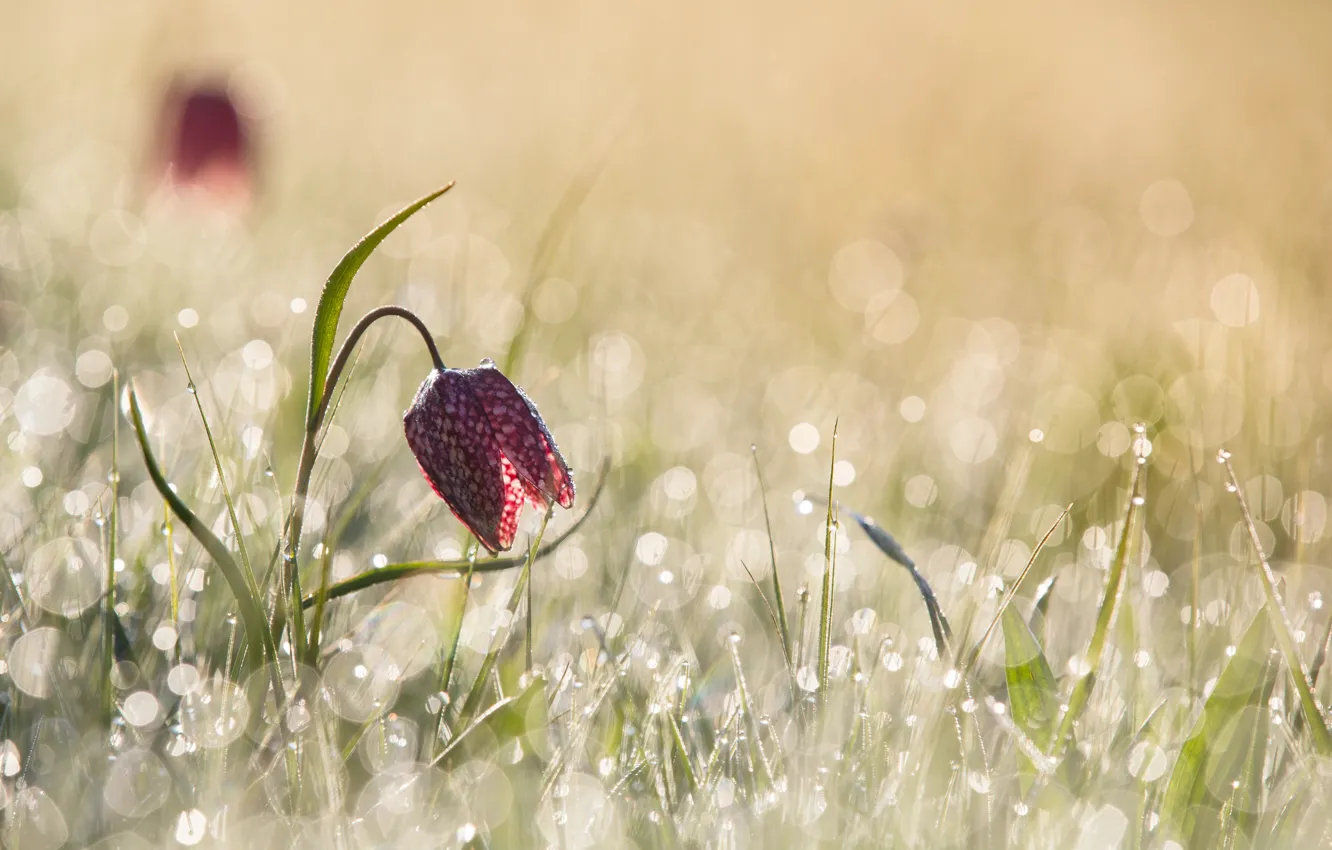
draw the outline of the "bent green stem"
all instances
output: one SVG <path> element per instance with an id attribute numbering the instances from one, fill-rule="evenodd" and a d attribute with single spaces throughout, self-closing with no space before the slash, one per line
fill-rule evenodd
<path id="1" fill-rule="evenodd" d="M 438 348 L 425 324 L 416 314 L 404 307 L 396 305 L 386 305 L 371 310 L 361 318 L 351 330 L 331 365 L 322 389 L 322 394 L 307 423 L 297 474 L 294 497 L 287 529 L 287 543 L 284 554 L 285 569 L 284 584 L 292 601 L 292 621 L 298 644 L 304 644 L 304 624 L 299 577 L 297 566 L 305 507 L 318 445 L 317 438 L 340 377 L 362 336 L 375 321 L 390 316 L 397 316 L 410 322 L 425 341 L 435 368 L 442 371 L 445 367 Z"/>

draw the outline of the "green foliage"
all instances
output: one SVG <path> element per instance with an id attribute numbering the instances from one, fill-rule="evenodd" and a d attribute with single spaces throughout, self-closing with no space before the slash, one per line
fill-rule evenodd
<path id="1" fill-rule="evenodd" d="M 1271 723 L 1266 707 L 1279 672 L 1271 651 L 1273 633 L 1269 617 L 1261 612 L 1249 627 L 1216 682 L 1196 724 L 1177 757 L 1170 774 L 1160 811 L 1166 834 L 1175 837 L 1187 847 L 1199 846 L 1195 834 L 1211 836 L 1228 834 L 1232 828 L 1240 829 L 1250 841 L 1263 790 L 1263 775 Z"/>
<path id="2" fill-rule="evenodd" d="M 1037 768 L 1032 756 L 1039 758 L 1048 751 L 1059 714 L 1059 699 L 1057 682 L 1042 648 L 1017 609 L 1009 605 L 1001 615 L 1005 652 L 1005 676 L 1009 709 L 1016 727 L 1030 742 L 1032 751 L 1025 749 L 1018 753 L 1022 776 L 1022 791 L 1024 796 L 1035 780 Z"/>
<path id="3" fill-rule="evenodd" d="M 343 256 L 327 279 L 321 292 L 317 307 L 311 336 L 309 386 L 306 411 L 306 430 L 313 430 L 317 425 L 316 419 L 324 395 L 340 317 L 352 282 L 360 268 L 378 246 L 400 225 L 431 202 L 453 188 L 454 184 L 449 183 L 406 206 L 367 234 Z"/>
<path id="4" fill-rule="evenodd" d="M 251 586 L 244 572 L 223 543 L 174 491 L 166 479 L 153 454 L 135 389 L 132 382 L 128 389 L 128 414 L 149 476 L 154 486 L 173 513 L 202 546 L 221 572 L 236 601 L 252 653 L 263 653 L 268 660 L 276 658 L 275 644 L 258 600 L 257 588 Z"/>

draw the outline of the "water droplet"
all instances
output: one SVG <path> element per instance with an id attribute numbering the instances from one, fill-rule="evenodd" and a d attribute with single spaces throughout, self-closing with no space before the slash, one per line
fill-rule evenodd
<path id="1" fill-rule="evenodd" d="M 206 816 L 199 809 L 190 809 L 181 813 L 177 821 L 175 836 L 177 842 L 186 846 L 192 846 L 199 843 L 205 837 L 207 822 Z"/>
<path id="2" fill-rule="evenodd" d="M 813 692 L 817 691 L 819 685 L 816 673 L 809 666 L 803 666 L 797 671 L 796 680 L 799 687 L 808 692 Z"/>
<path id="3" fill-rule="evenodd" d="M 336 714 L 353 722 L 363 722 L 382 713 L 397 697 L 401 681 L 401 667 L 382 649 L 372 644 L 340 652 L 329 661 L 324 676 L 326 701 Z"/>
<path id="4" fill-rule="evenodd" d="M 179 705 L 179 720 L 182 733 L 204 748 L 211 749 L 223 747 L 238 739 L 244 731 L 250 715 L 250 705 L 245 693 L 238 685 L 216 674 L 182 698 Z"/>
<path id="5" fill-rule="evenodd" d="M 68 827 L 59 806 L 40 788 L 30 786 L 21 788 L 14 797 L 5 826 L 6 845 L 10 847 L 21 847 L 25 850 L 55 850 L 65 845 L 69 837 Z"/>
<path id="6" fill-rule="evenodd" d="M 12 740 L 5 740 L 0 745 L 0 774 L 6 777 L 12 777 L 18 775 L 21 771 L 21 761 L 20 754 L 16 745 Z"/>
<path id="7" fill-rule="evenodd" d="M 133 819 L 145 817 L 160 808 L 169 798 L 171 787 L 170 774 L 158 756 L 145 749 L 136 749 L 119 755 L 110 769 L 104 786 L 103 797 L 108 807 L 121 816 Z"/>
<path id="8" fill-rule="evenodd" d="M 10 677 L 16 687 L 28 695 L 38 698 L 45 698 L 54 694 L 54 675 L 57 668 L 57 655 L 60 650 L 62 635 L 57 629 L 50 627 L 40 627 L 20 636 L 11 647 L 8 659 Z"/>

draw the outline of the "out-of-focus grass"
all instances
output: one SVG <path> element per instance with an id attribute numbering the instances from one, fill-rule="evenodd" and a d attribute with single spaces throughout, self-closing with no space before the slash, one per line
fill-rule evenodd
<path id="1" fill-rule="evenodd" d="M 104 138 L 73 142 L 34 117 L 29 91 L 7 92 L 0 227 L 0 658 L 0 797 L 6 846 L 236 846 L 741 846 L 1309 847 L 1329 843 L 1324 734 L 1328 520 L 1325 170 L 1324 11 L 1311 5 L 1075 5 L 1064 8 L 885 10 L 869 18 L 728 11 L 702 32 L 570 13 L 543 34 L 460 41 L 485 94 L 439 93 L 473 135 L 419 117 L 372 151 L 302 99 L 302 50 L 270 60 L 292 80 L 290 110 L 269 123 L 276 149 L 259 206 L 242 217 L 184 197 L 142 191 Z M 276 610 L 281 568 L 266 568 L 280 542 L 300 459 L 310 331 L 320 281 L 378 210 L 445 177 L 460 187 L 388 238 L 352 288 L 347 314 L 392 301 L 418 310 L 457 366 L 519 350 L 510 374 L 534 397 L 580 477 L 580 505 L 552 516 L 545 539 L 567 538 L 531 568 L 532 612 L 515 590 L 520 569 L 426 572 L 393 565 L 467 561 L 467 537 L 421 478 L 401 437 L 400 413 L 430 364 L 416 337 L 395 328 L 370 332 L 320 443 L 298 564 L 307 598 L 329 579 L 317 656 L 298 664 L 291 640 L 276 640 L 277 669 L 263 665 L 218 562 L 165 508 L 136 448 L 128 387 L 132 378 L 146 440 L 177 493 L 236 560 L 244 542 L 264 610 Z M 915 581 L 847 516 L 855 510 L 889 531 L 933 588 L 954 634 L 942 653 Z M 631 36 L 562 66 L 540 45 L 579 42 L 580 27 Z M 556 200 L 588 161 L 598 166 L 572 206 Z M 516 553 L 530 546 L 542 518 L 529 510 Z M 610 473 L 594 510 L 588 497 L 603 462 Z M 114 577 L 114 622 L 103 611 L 107 575 Z M 390 106 L 367 97 L 365 124 Z"/>

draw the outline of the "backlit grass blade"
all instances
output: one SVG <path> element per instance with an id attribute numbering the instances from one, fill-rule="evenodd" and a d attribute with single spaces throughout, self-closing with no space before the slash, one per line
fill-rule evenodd
<path id="1" fill-rule="evenodd" d="M 1258 561 L 1260 578 L 1264 592 L 1266 609 L 1271 619 L 1275 636 L 1300 701 L 1303 716 L 1318 753 L 1323 756 L 1332 755 L 1332 739 L 1320 708 L 1313 694 L 1309 675 L 1300 658 L 1292 627 L 1283 602 L 1276 589 L 1275 578 L 1259 537 L 1253 517 L 1226 451 L 1221 451 L 1217 459 L 1225 466 L 1229 483 L 1228 489 L 1234 493 L 1239 503 L 1246 527 Z"/>
<path id="2" fill-rule="evenodd" d="M 848 511 L 873 543 L 892 560 L 907 569 L 916 585 L 925 603 L 938 653 L 941 658 L 946 656 L 948 643 L 952 638 L 952 631 L 933 590 L 914 562 L 895 538 L 871 519 L 853 511 Z"/>
<path id="3" fill-rule="evenodd" d="M 505 629 L 505 636 L 494 644 L 484 659 L 470 690 L 459 712 L 459 725 L 465 728 L 477 713 L 493 668 L 512 629 Z M 512 617 L 516 617 L 531 573 L 531 568 L 536 559 L 539 551 L 541 540 L 553 509 L 553 505 L 548 508 L 524 562 L 522 570 L 511 594 L 507 607 Z"/>
<path id="4" fill-rule="evenodd" d="M 452 182 L 410 204 L 371 231 L 346 253 L 329 276 L 323 288 L 316 310 L 311 342 L 310 375 L 306 419 L 307 428 L 313 427 L 318 407 L 322 399 L 336 337 L 338 322 L 352 281 L 363 264 L 384 239 L 411 216 L 454 186 Z"/>
<path id="5" fill-rule="evenodd" d="M 112 417 L 111 470 L 109 485 L 110 497 L 110 506 L 108 511 L 103 619 L 103 696 L 102 713 L 103 721 L 110 724 L 114 712 L 115 690 L 112 680 L 112 669 L 115 662 L 117 630 L 121 628 L 115 609 L 116 601 L 116 578 L 115 567 L 119 530 L 119 484 L 120 480 L 118 447 L 119 417 Z M 119 392 L 118 373 L 112 370 L 112 399 L 116 398 Z"/>
<path id="6" fill-rule="evenodd" d="M 796 666 L 793 659 L 790 634 L 775 553 L 775 547 L 766 494 L 766 488 L 757 452 L 757 447 L 752 445 L 751 450 L 759 487 L 759 494 L 764 516 L 765 528 L 768 539 L 774 594 L 774 600 L 782 649 L 789 669 L 793 678 Z"/>
<path id="7" fill-rule="evenodd" d="M 128 394 L 130 418 L 149 476 L 157 490 L 176 516 L 199 542 L 217 565 L 237 601 L 239 611 L 251 648 L 265 654 L 270 661 L 277 658 L 276 648 L 258 601 L 253 594 L 242 570 L 223 544 L 180 498 L 166 480 L 152 452 L 135 389 L 131 383 Z"/>
<path id="8" fill-rule="evenodd" d="M 830 464 L 825 534 L 825 567 L 822 580 L 819 627 L 818 657 L 817 670 L 820 703 L 826 703 L 829 680 L 829 656 L 831 647 L 835 580 L 837 524 L 834 513 L 833 489 L 836 457 L 837 425 L 835 422 L 831 441 Z"/>
<path id="9" fill-rule="evenodd" d="M 1015 724 L 1041 752 L 1047 751 L 1059 708 L 1059 699 L 1057 682 L 1041 646 L 1016 608 L 1004 606 L 1000 618 L 1005 648 L 1005 675 L 1008 693 L 1008 708 Z M 1037 768 L 1032 759 L 1020 750 L 1018 757 L 1020 779 L 1024 796 L 1034 780 Z"/>
<path id="10" fill-rule="evenodd" d="M 540 677 L 534 677 L 525 689 L 515 697 L 504 697 L 479 715 L 476 720 L 461 731 L 430 764 L 446 767 L 461 763 L 463 755 L 469 758 L 492 758 L 498 749 L 528 732 L 544 726 L 545 704 L 544 697 L 546 681 Z M 492 734 L 479 736 L 475 734 L 480 729 L 487 729 Z M 534 712 L 539 714 L 538 721 L 533 724 L 531 716 Z M 478 747 L 477 742 L 485 742 L 485 748 Z"/>
<path id="11" fill-rule="evenodd" d="M 1001 601 L 993 619 L 973 649 L 969 652 L 962 669 L 965 676 L 973 668 L 994 630 L 999 626 L 1004 615 L 1049 540 L 1066 518 L 1072 507 L 1071 503 L 1063 509 L 1059 516 L 1046 532 L 1033 551 L 1022 571 L 1008 589 Z"/>
<path id="12" fill-rule="evenodd" d="M 1139 520 L 1145 464 L 1142 458 L 1135 458 L 1128 505 L 1124 514 L 1123 527 L 1106 583 L 1093 632 L 1085 657 L 1088 672 L 1076 682 L 1058 724 L 1058 731 L 1051 743 L 1050 754 L 1057 759 L 1091 694 L 1123 591 L 1133 536 Z"/>
<path id="13" fill-rule="evenodd" d="M 1218 819 L 1256 811 L 1263 784 L 1262 776 L 1268 736 L 1272 728 L 1266 707 L 1279 671 L 1269 650 L 1273 642 L 1271 618 L 1261 613 L 1253 621 L 1221 673 L 1171 771 L 1160 810 L 1164 834 L 1188 847 L 1194 846 L 1199 814 L 1205 812 Z"/>
<path id="14" fill-rule="evenodd" d="M 219 486 L 222 492 L 232 530 L 235 536 L 244 576 L 256 598 L 261 595 L 248 554 L 234 502 L 209 421 L 204 411 L 200 397 L 179 338 L 173 334 L 176 345 L 187 380 L 187 389 L 193 399 L 203 427 Z"/>

